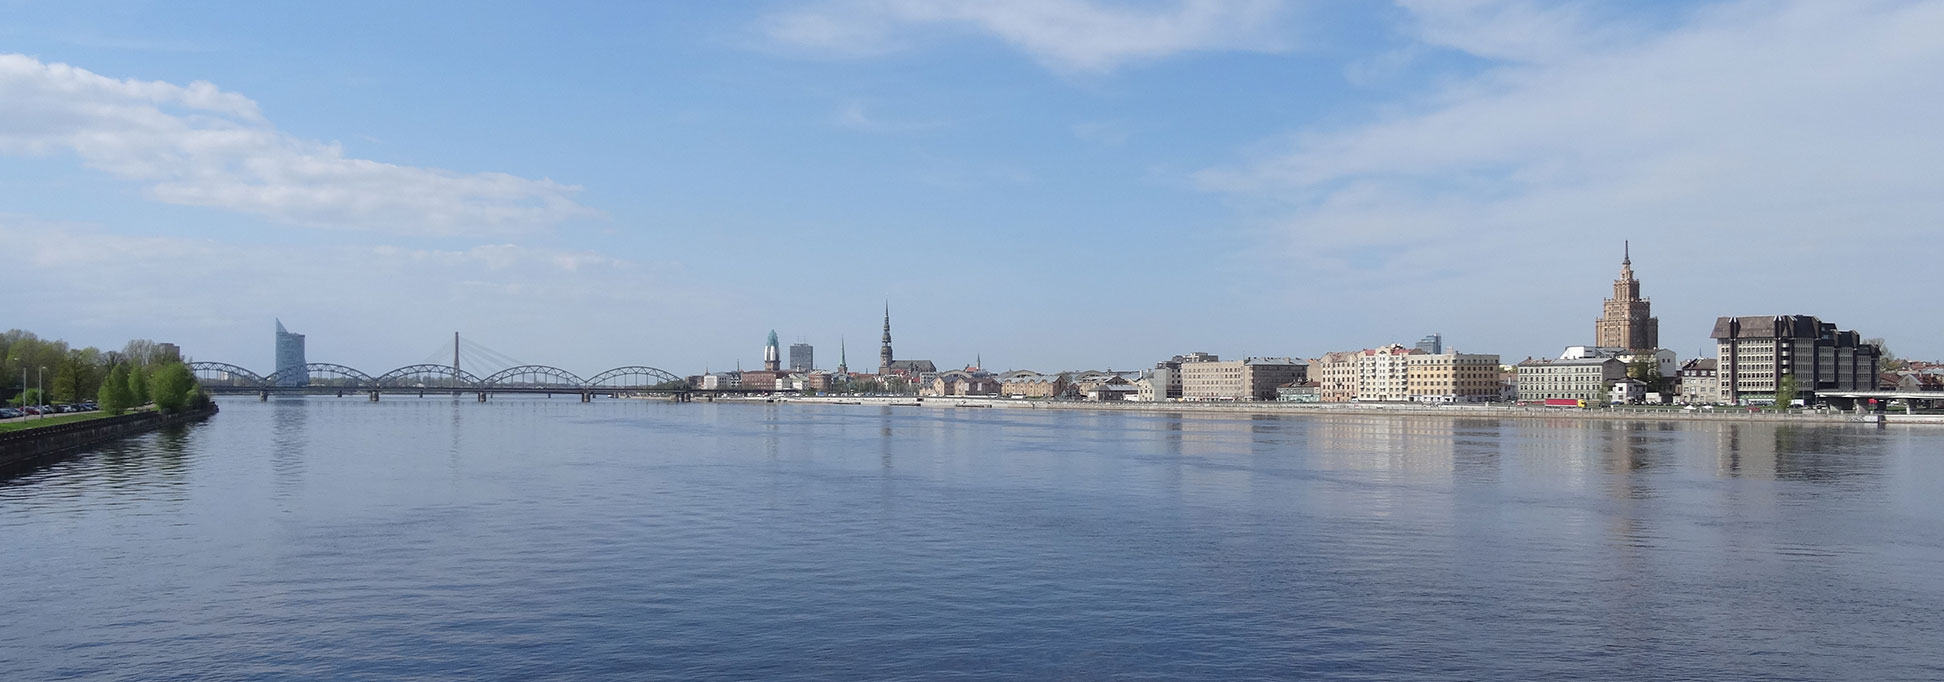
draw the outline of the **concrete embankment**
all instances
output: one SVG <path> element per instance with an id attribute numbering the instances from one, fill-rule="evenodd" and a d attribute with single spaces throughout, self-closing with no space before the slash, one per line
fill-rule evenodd
<path id="1" fill-rule="evenodd" d="M 789 397 L 751 398 L 746 401 L 815 404 L 847 404 L 917 406 L 946 408 L 1054 409 L 1220 415 L 1360 416 L 1432 416 L 1462 418 L 1571 419 L 1639 421 L 1714 421 L 1847 424 L 1884 422 L 1884 415 L 1829 411 L 1777 412 L 1725 407 L 1695 411 L 1641 408 L 1611 408 L 1575 409 L 1479 405 L 1446 405 L 1307 403 L 1095 402 L 943 397 Z M 1944 424 L 1944 419 L 1923 416 L 1887 415 L 1890 423 L 1921 423 Z"/>
<path id="2" fill-rule="evenodd" d="M 186 411 L 171 415 L 154 412 L 141 412 L 17 431 L 0 434 L 0 469 L 73 450 L 155 430 L 170 424 L 199 421 L 217 413 L 217 408 L 212 405 L 206 409 Z"/>

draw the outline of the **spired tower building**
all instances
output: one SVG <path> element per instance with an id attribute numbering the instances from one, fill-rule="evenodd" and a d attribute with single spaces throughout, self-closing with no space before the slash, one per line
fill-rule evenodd
<path id="1" fill-rule="evenodd" d="M 771 372 L 780 371 L 780 353 L 778 337 L 775 331 L 771 330 L 768 336 L 764 354 L 764 370 Z"/>
<path id="2" fill-rule="evenodd" d="M 885 308 L 879 371 L 881 375 L 889 373 L 894 360 L 888 308 L 888 301 Z"/>
<path id="3" fill-rule="evenodd" d="M 1605 300 L 1603 316 L 1596 321 L 1596 346 L 1636 350 L 1658 350 L 1658 320 L 1651 315 L 1651 301 L 1640 297 L 1640 283 L 1634 278 L 1630 258 L 1630 245 L 1623 242 L 1623 259 L 1619 278 L 1615 280 L 1613 297 Z"/>

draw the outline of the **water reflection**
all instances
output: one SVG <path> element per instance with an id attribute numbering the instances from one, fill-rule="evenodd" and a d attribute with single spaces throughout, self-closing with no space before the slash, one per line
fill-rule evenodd
<path id="1" fill-rule="evenodd" d="M 62 588 L 11 592 L 0 634 L 10 679 L 208 677 L 441 679 L 461 660 L 489 670 L 530 670 L 538 650 L 574 679 L 682 678 L 923 679 L 945 669 L 972 680 L 1137 677 L 1160 679 L 1499 679 L 1760 678 L 1938 679 L 1933 643 L 1944 636 L 1944 511 L 1944 432 L 1788 425 L 1331 415 L 1317 417 L 817 406 L 672 404 L 646 401 L 448 400 L 443 397 L 372 402 L 334 399 L 229 403 L 217 420 L 86 452 L 0 484 L 0 575 Z"/>

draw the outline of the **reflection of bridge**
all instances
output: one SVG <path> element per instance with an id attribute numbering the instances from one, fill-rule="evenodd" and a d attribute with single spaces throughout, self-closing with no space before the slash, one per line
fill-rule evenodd
<path id="1" fill-rule="evenodd" d="M 329 363 L 308 363 L 301 372 L 258 374 L 238 365 L 216 362 L 193 362 L 188 364 L 205 390 L 215 393 L 256 393 L 265 400 L 272 393 L 328 394 L 365 393 L 375 402 L 381 393 L 453 394 L 474 393 L 482 403 L 492 393 L 578 394 L 585 403 L 597 395 L 638 394 L 663 394 L 685 402 L 697 394 L 749 393 L 742 389 L 695 389 L 679 376 L 654 367 L 635 365 L 614 368 L 585 379 L 563 369 L 540 365 L 519 365 L 482 378 L 453 366 L 433 364 L 412 364 L 375 376 L 347 366 Z"/>

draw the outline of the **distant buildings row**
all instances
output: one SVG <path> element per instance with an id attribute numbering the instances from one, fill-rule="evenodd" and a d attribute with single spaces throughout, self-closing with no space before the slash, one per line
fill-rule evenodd
<path id="1" fill-rule="evenodd" d="M 1883 350 L 1856 334 L 1808 315 L 1719 317 L 1712 332 L 1719 358 L 1681 362 L 1673 351 L 1659 347 L 1658 323 L 1631 267 L 1630 249 L 1625 249 L 1618 278 L 1594 326 L 1595 346 L 1569 346 L 1559 357 L 1504 364 L 1498 355 L 1447 351 L 1442 335 L 1430 334 L 1410 348 L 1400 344 L 1324 354 L 1317 358 L 1251 357 L 1226 362 L 1209 353 L 1180 354 L 1142 371 L 1081 370 L 1050 373 L 1015 371 L 993 374 L 975 363 L 960 370 L 939 371 L 930 360 L 896 360 L 892 351 L 888 305 L 885 314 L 878 372 L 852 374 L 842 359 L 836 372 L 815 371 L 811 347 L 803 342 L 791 347 L 789 370 L 779 367 L 777 341 L 771 332 L 764 370 L 694 377 L 699 386 L 821 391 L 866 388 L 870 390 L 944 396 L 991 396 L 1152 401 L 1231 401 L 1472 403 L 1518 401 L 1771 403 L 1793 383 L 1797 399 L 1812 400 L 1818 391 L 1872 390 L 1885 380 L 1876 372 Z"/>

